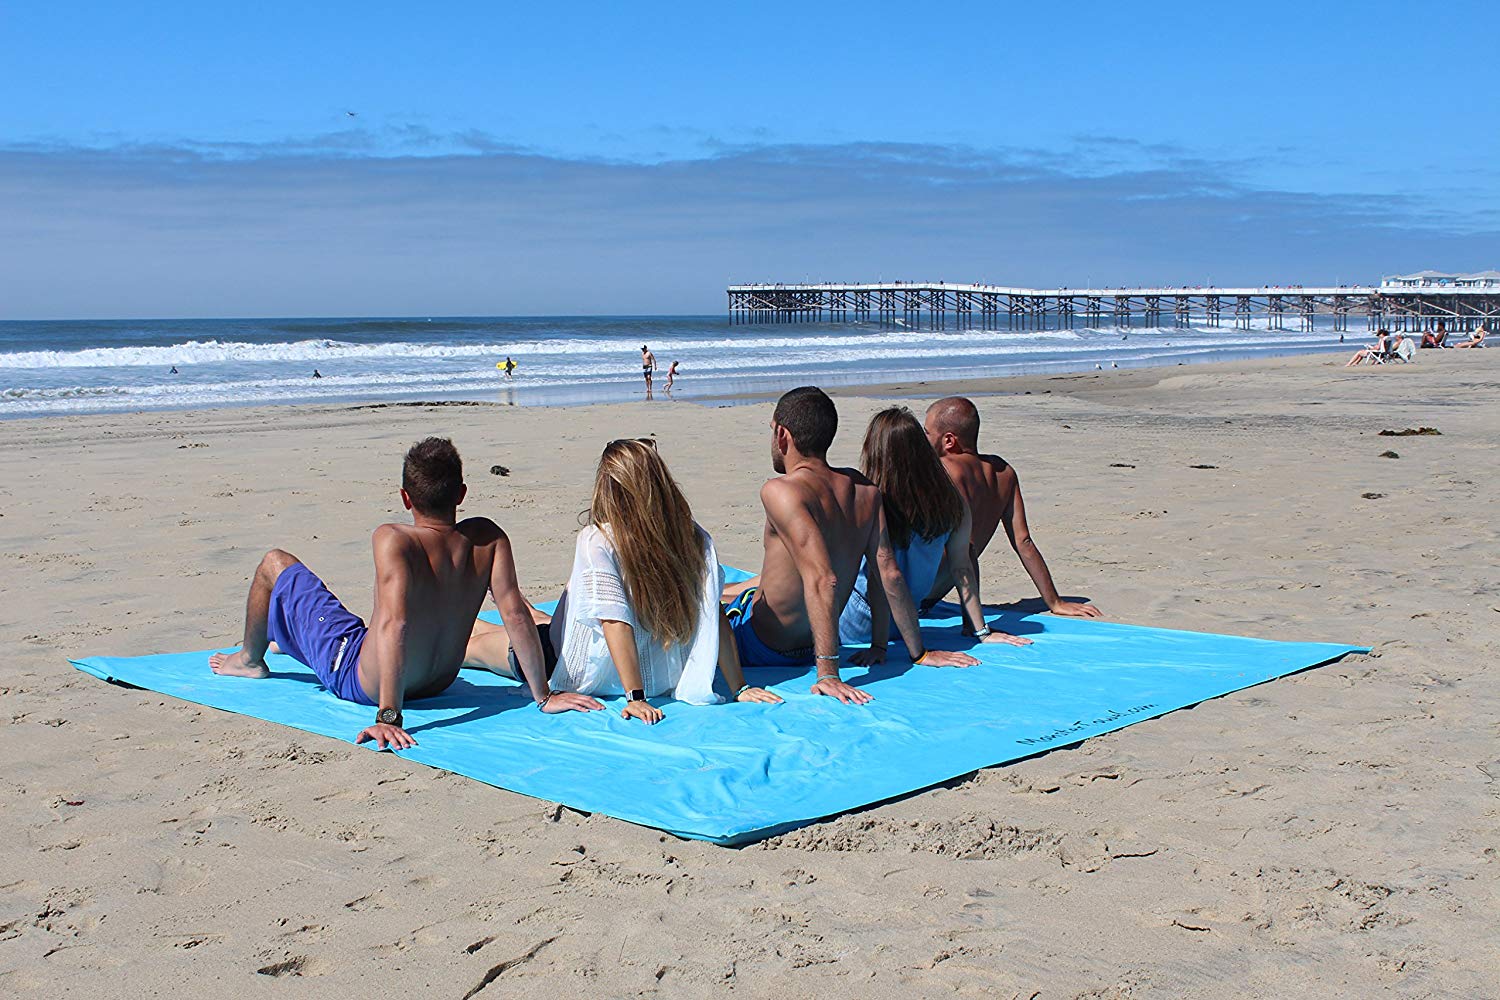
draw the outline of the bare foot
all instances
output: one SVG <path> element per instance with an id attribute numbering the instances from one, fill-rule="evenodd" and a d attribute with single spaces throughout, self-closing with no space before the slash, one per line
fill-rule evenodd
<path id="1" fill-rule="evenodd" d="M 251 661 L 243 649 L 232 653 L 212 653 L 209 659 L 210 669 L 216 674 L 224 676 L 236 676 L 262 679 L 269 676 L 269 670 L 263 661 Z"/>

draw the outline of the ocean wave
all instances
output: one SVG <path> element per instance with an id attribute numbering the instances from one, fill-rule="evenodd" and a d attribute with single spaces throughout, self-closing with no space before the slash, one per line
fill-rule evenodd
<path id="1" fill-rule="evenodd" d="M 507 355 L 520 359 L 544 355 L 576 355 L 617 354 L 634 359 L 638 342 L 633 338 L 546 339 L 512 343 L 429 343 L 406 341 L 366 344 L 323 339 L 270 343 L 206 340 L 169 344 L 0 353 L 0 369 L 155 367 L 244 362 L 322 362 L 337 360 L 502 358 Z M 1017 342 L 1077 340 L 1077 334 L 1067 331 L 1000 333 L 992 331 L 957 334 L 904 332 L 900 331 L 860 335 L 740 338 L 662 338 L 654 348 L 659 354 L 682 353 L 853 347 L 887 344 L 918 348 L 935 339 L 939 343 L 959 337 L 978 343 L 1011 339 Z"/>
<path id="2" fill-rule="evenodd" d="M 550 338 L 510 343 L 435 343 L 404 341 L 364 344 L 328 339 L 264 343 L 194 339 L 172 345 L 148 345 L 0 353 L 0 370 L 191 366 L 198 365 L 302 363 L 316 365 L 347 361 L 453 360 L 514 358 L 523 363 L 544 358 L 619 357 L 616 365 L 628 367 L 636 358 L 636 337 L 575 339 Z M 1046 331 L 972 330 L 944 331 L 870 330 L 853 333 L 803 336 L 699 337 L 665 337 L 652 344 L 658 358 L 710 355 L 715 366 L 749 355 L 746 365 L 764 364 L 763 354 L 795 354 L 804 358 L 833 350 L 851 360 L 898 355 L 919 356 L 981 350 L 1021 351 L 1091 349 L 1118 342 L 1126 332 L 1140 344 L 1162 339 L 1207 337 L 1227 346 L 1262 340 L 1266 331 L 1193 327 L 1122 330 Z M 1294 341 L 1320 336 L 1276 331 L 1277 338 Z"/>

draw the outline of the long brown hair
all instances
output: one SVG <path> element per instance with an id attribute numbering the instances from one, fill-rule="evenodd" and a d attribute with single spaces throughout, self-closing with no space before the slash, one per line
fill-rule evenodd
<path id="1" fill-rule="evenodd" d="M 590 520 L 594 525 L 607 524 L 629 600 L 639 622 L 664 648 L 689 641 L 695 633 L 706 557 L 695 528 L 689 504 L 655 448 L 655 442 L 648 439 L 621 439 L 608 443 L 600 459 L 590 509 Z"/>
<path id="2" fill-rule="evenodd" d="M 893 547 L 904 548 L 910 541 L 913 533 L 926 540 L 955 530 L 963 518 L 963 502 L 920 424 L 910 410 L 902 406 L 893 406 L 876 413 L 871 419 L 864 439 L 861 456 L 861 470 L 882 490 L 887 527 Z"/>

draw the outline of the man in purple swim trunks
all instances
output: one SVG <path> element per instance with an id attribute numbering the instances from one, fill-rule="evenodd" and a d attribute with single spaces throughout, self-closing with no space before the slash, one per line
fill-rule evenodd
<path id="1" fill-rule="evenodd" d="M 374 608 L 369 625 L 347 610 L 308 567 L 290 553 L 274 548 L 264 556 L 251 581 L 242 649 L 210 656 L 210 666 L 215 674 L 256 678 L 270 676 L 264 657 L 270 643 L 311 668 L 327 690 L 342 700 L 378 708 L 375 723 L 359 732 L 356 743 L 374 739 L 380 747 L 406 748 L 416 744 L 403 727 L 403 702 L 436 695 L 452 684 L 462 664 L 473 623 L 488 591 L 507 622 L 517 623 L 510 634 L 523 675 L 538 706 L 547 713 L 598 707 L 591 698 L 552 690 L 548 686 L 540 639 L 518 585 L 508 536 L 489 518 L 456 519 L 456 511 L 466 494 L 461 459 L 449 439 L 428 438 L 413 446 L 405 457 L 400 495 L 414 523 L 380 525 L 371 537 L 376 571 Z"/>

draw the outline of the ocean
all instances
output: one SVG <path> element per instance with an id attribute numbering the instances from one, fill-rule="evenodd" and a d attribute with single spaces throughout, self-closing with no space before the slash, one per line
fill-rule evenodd
<path id="1" fill-rule="evenodd" d="M 725 317 L 418 318 L 0 321 L 0 417 L 316 402 L 365 402 L 419 399 L 488 401 L 521 405 L 557 405 L 641 399 L 643 392 L 638 349 L 647 343 L 659 361 L 655 398 L 665 399 L 665 369 L 676 359 L 681 367 L 670 398 L 688 400 L 743 394 L 769 397 L 798 384 L 851 385 L 1162 365 L 1343 349 L 1337 332 L 1192 327 L 1052 330 L 919 329 L 878 323 L 731 326 Z M 510 355 L 519 366 L 509 382 L 495 366 Z M 1349 341 L 1365 341 L 1363 331 L 1350 331 Z"/>

